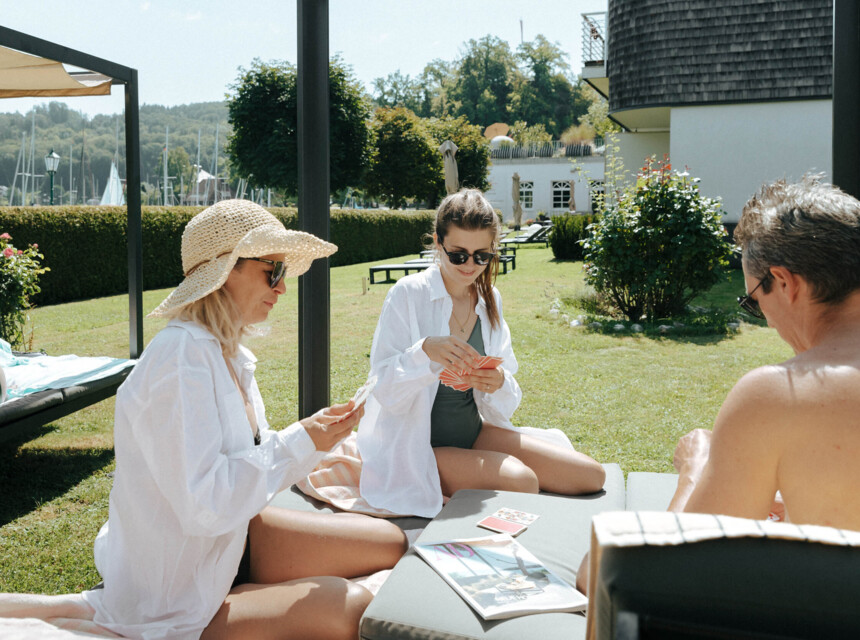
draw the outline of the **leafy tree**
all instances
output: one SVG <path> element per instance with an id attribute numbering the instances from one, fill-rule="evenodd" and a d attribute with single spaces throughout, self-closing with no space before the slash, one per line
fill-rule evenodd
<path id="1" fill-rule="evenodd" d="M 393 208 L 404 206 L 408 198 L 423 198 L 438 191 L 439 178 L 442 171 L 442 160 L 434 141 L 423 122 L 413 112 L 401 107 L 391 109 L 381 108 L 376 110 L 372 123 L 375 142 L 375 147 L 366 179 L 366 188 L 370 195 L 383 199 Z"/>
<path id="2" fill-rule="evenodd" d="M 451 97 L 452 89 L 456 80 L 454 64 L 440 59 L 435 59 L 426 65 L 420 77 L 421 95 L 421 102 L 420 109 L 416 110 L 416 114 L 422 117 L 440 117 L 451 115 L 454 107 Z"/>
<path id="3" fill-rule="evenodd" d="M 608 117 L 608 101 L 605 99 L 592 88 L 586 85 L 587 88 L 583 92 L 585 97 L 589 102 L 587 109 L 587 113 L 581 117 L 580 122 L 591 127 L 596 135 L 604 137 L 609 133 L 620 132 L 620 127 Z"/>
<path id="4" fill-rule="evenodd" d="M 472 123 L 484 128 L 495 122 L 505 122 L 508 117 L 508 103 L 514 87 L 514 79 L 518 72 L 515 59 L 507 43 L 499 38 L 488 35 L 478 40 L 471 39 L 467 44 L 465 51 L 457 63 L 456 78 L 450 92 L 450 97 L 456 105 L 453 115 L 463 115 Z"/>
<path id="5" fill-rule="evenodd" d="M 523 73 L 518 76 L 508 109 L 512 117 L 533 124 L 543 124 L 552 136 L 558 137 L 564 129 L 575 122 L 574 99 L 575 87 L 569 78 L 570 70 L 566 55 L 558 45 L 550 42 L 543 35 L 538 35 L 533 42 L 522 43 L 517 51 L 516 58 L 523 66 Z"/>
<path id="6" fill-rule="evenodd" d="M 545 125 L 541 123 L 539 124 L 529 125 L 524 121 L 516 121 L 507 134 L 519 145 L 540 144 L 552 141 L 552 136 L 546 129 Z"/>
<path id="7" fill-rule="evenodd" d="M 700 195 L 696 180 L 690 179 L 687 173 L 673 172 L 668 161 L 658 162 L 651 157 L 640 171 L 637 181 L 625 190 L 615 205 L 609 207 L 600 220 L 590 228 L 590 236 L 583 242 L 586 281 L 610 301 L 631 321 L 638 321 L 644 313 L 651 321 L 682 313 L 688 302 L 717 283 L 728 263 L 731 246 L 725 239 L 726 233 L 720 222 L 720 203 Z"/>
<path id="8" fill-rule="evenodd" d="M 438 154 L 438 147 L 446 140 L 450 139 L 458 148 L 455 156 L 458 170 L 458 177 L 461 187 L 477 188 L 483 191 L 488 189 L 490 185 L 488 179 L 490 156 L 489 141 L 483 136 L 480 126 L 469 124 L 465 117 L 461 116 L 457 118 L 447 116 L 442 118 L 432 118 L 425 122 Z M 439 198 L 446 194 L 443 169 L 434 192 L 428 198 L 428 204 L 434 206 Z"/>
<path id="9" fill-rule="evenodd" d="M 231 162 L 239 175 L 253 178 L 255 184 L 281 189 L 292 194 L 297 193 L 297 120 L 296 69 L 292 64 L 281 61 L 265 63 L 255 58 L 249 70 L 242 69 L 228 96 L 229 121 L 233 128 L 227 147 Z M 369 161 L 371 145 L 368 123 L 370 109 L 366 96 L 349 68 L 336 56 L 331 59 L 329 67 L 331 164 L 330 189 L 334 192 L 360 183 Z"/>
<path id="10" fill-rule="evenodd" d="M 374 95 L 374 100 L 377 106 L 389 108 L 396 107 L 404 107 L 416 113 L 421 109 L 422 88 L 420 79 L 413 79 L 408 75 L 404 76 L 398 70 L 384 78 L 377 78 L 373 81 Z"/>

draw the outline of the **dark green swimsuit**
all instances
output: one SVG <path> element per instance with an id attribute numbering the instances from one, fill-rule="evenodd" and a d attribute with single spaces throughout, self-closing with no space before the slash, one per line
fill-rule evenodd
<path id="1" fill-rule="evenodd" d="M 440 382 L 431 413 L 431 447 L 448 446 L 471 449 L 479 434 L 483 424 L 473 396 L 473 390 L 459 391 L 446 386 Z M 481 322 L 479 317 L 467 341 L 481 356 L 485 355 L 481 331 Z"/>

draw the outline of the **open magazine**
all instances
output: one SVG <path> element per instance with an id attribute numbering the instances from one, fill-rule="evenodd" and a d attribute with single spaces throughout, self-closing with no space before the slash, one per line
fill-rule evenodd
<path id="1" fill-rule="evenodd" d="M 453 587 L 462 598 L 485 620 L 501 619 L 539 612 L 572 612 L 585 610 L 587 603 L 587 597 L 555 575 L 519 543 L 506 533 L 491 536 L 427 544 L 418 544 L 414 547 L 418 554 Z"/>

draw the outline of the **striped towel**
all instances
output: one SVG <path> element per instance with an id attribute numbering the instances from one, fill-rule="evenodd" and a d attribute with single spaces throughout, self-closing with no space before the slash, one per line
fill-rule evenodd
<path id="1" fill-rule="evenodd" d="M 354 431 L 338 445 L 332 449 L 312 472 L 296 485 L 302 492 L 309 496 L 325 502 L 345 511 L 365 514 L 380 517 L 399 517 L 403 515 L 370 505 L 360 494 L 359 485 L 362 461 L 358 450 L 356 433 Z"/>

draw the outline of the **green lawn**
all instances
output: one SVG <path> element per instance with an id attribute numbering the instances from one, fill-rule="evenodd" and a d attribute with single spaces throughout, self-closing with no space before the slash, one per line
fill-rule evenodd
<path id="1" fill-rule="evenodd" d="M 524 392 L 523 402 L 513 418 L 514 424 L 562 428 L 577 448 L 604 462 L 618 462 L 625 471 L 671 471 L 673 446 L 679 437 L 694 427 L 710 427 L 725 395 L 743 373 L 759 365 L 781 361 L 792 355 L 773 330 L 757 325 L 746 325 L 730 336 L 654 337 L 600 334 L 567 327 L 551 320 L 548 312 L 553 298 L 570 296 L 583 286 L 580 263 L 554 262 L 550 249 L 522 246 L 517 255 L 517 270 L 498 278 L 520 368 L 517 378 Z M 112 467 L 112 399 L 44 427 L 35 438 L 0 444 L 0 479 L 4 490 L 0 499 L 0 591 L 68 592 L 83 589 L 99 581 L 92 559 L 92 540 L 106 518 Z M 374 325 L 389 285 L 373 285 L 364 295 L 362 279 L 367 276 L 367 263 L 332 269 L 332 335 L 331 400 L 347 400 L 366 377 Z M 108 355 L 128 357 L 127 297 L 119 296 L 37 309 L 34 313 L 36 346 L 52 354 Z M 297 419 L 297 287 L 294 279 L 271 315 L 271 334 L 248 342 L 259 359 L 258 376 L 270 423 L 278 429 Z M 733 308 L 735 296 L 743 292 L 743 281 L 737 273 L 695 304 Z M 167 290 L 144 293 L 144 310 L 151 310 L 165 297 Z M 144 321 L 146 342 L 164 325 L 163 321 Z"/>

